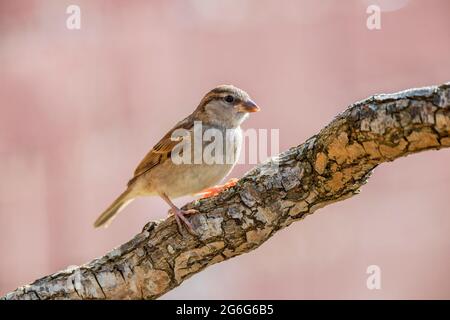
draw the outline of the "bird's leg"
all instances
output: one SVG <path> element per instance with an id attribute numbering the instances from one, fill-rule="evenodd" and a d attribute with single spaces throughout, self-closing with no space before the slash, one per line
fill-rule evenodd
<path id="1" fill-rule="evenodd" d="M 229 181 L 222 185 L 217 185 L 210 188 L 206 189 L 196 195 L 198 195 L 202 198 L 200 199 L 208 198 L 214 196 L 218 194 L 224 190 L 229 188 L 235 186 L 238 180 L 237 178 L 231 178 Z"/>
<path id="2" fill-rule="evenodd" d="M 161 192 L 160 197 L 164 200 L 165 200 L 167 204 L 171 207 L 170 212 L 174 215 L 179 228 L 180 234 L 182 230 L 182 222 L 184 223 L 190 233 L 195 235 L 195 232 L 193 228 L 191 223 L 189 221 L 185 216 L 190 214 L 197 213 L 197 210 L 192 209 L 188 210 L 182 210 L 177 207 L 170 199 L 168 196 Z"/>

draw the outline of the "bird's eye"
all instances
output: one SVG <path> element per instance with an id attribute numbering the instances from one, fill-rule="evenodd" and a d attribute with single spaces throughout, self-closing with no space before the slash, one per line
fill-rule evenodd
<path id="1" fill-rule="evenodd" d="M 228 103 L 233 103 L 235 99 L 232 95 L 228 95 L 224 97 L 224 100 Z"/>

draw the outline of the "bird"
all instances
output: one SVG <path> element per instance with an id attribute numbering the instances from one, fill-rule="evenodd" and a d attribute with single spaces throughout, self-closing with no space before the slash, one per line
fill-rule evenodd
<path id="1" fill-rule="evenodd" d="M 126 190 L 95 220 L 94 227 L 108 226 L 111 221 L 125 206 L 138 197 L 147 196 L 159 196 L 170 206 L 169 213 L 174 215 L 180 231 L 183 223 L 190 233 L 194 233 L 192 225 L 185 216 L 198 212 L 194 210 L 181 210 L 171 200 L 185 195 L 208 194 L 215 194 L 222 188 L 218 185 L 230 172 L 238 160 L 243 138 L 241 124 L 248 118 L 250 113 L 259 112 L 260 108 L 245 91 L 232 85 L 220 85 L 209 91 L 203 98 L 195 110 L 166 133 L 160 141 L 149 151 L 136 168 L 133 177 L 129 180 Z M 210 153 L 209 158 L 205 156 L 207 149 Z"/>

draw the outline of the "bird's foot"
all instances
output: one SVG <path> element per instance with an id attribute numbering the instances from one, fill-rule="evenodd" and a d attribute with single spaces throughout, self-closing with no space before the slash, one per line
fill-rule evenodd
<path id="1" fill-rule="evenodd" d="M 182 210 L 177 208 L 172 208 L 169 212 L 174 215 L 178 226 L 179 232 L 182 233 L 183 226 L 183 222 L 184 224 L 189 233 L 193 234 L 194 235 L 196 234 L 191 223 L 189 221 L 185 216 L 188 215 L 198 213 L 198 211 L 193 209 L 186 210 Z"/>
<path id="2" fill-rule="evenodd" d="M 223 185 L 217 185 L 210 188 L 206 189 L 196 195 L 200 195 L 200 198 L 203 199 L 208 198 L 214 196 L 227 189 L 236 185 L 238 181 L 238 179 L 237 178 L 233 178 L 231 179 Z"/>

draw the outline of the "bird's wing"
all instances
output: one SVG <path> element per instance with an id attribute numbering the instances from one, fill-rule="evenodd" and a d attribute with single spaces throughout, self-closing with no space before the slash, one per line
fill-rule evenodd
<path id="1" fill-rule="evenodd" d="M 190 116 L 181 121 L 164 136 L 147 154 L 142 160 L 134 171 L 134 175 L 132 179 L 127 183 L 129 187 L 138 177 L 154 168 L 165 161 L 170 158 L 171 152 L 176 145 L 183 139 L 183 136 L 177 134 L 177 138 L 173 138 L 172 135 L 175 130 L 182 129 L 188 130 L 192 129 L 193 125 L 193 121 L 191 121 Z"/>

